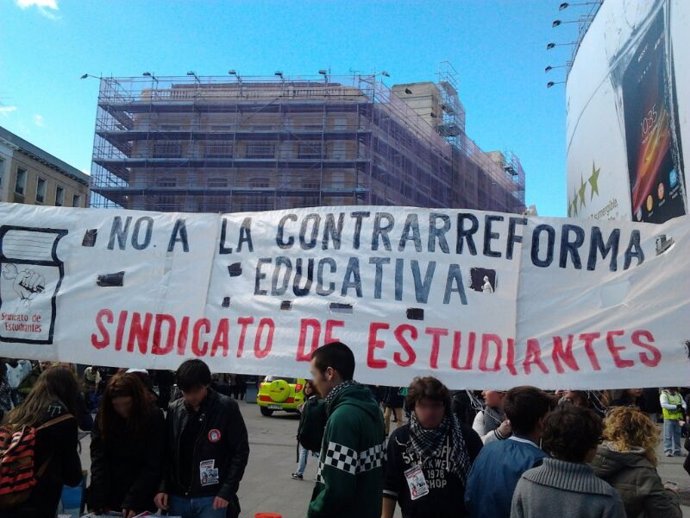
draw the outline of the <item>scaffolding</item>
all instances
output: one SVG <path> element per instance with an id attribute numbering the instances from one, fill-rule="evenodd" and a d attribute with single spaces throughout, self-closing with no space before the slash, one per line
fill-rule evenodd
<path id="1" fill-rule="evenodd" d="M 524 173 L 516 156 L 504 156 L 502 161 L 485 153 L 464 133 L 464 111 L 451 76 L 439 80 L 444 115 L 433 125 L 388 88 L 377 75 L 354 74 L 341 77 L 300 78 L 268 77 L 161 77 L 101 78 L 92 163 L 92 207 L 119 207 L 147 210 L 201 212 L 240 212 L 327 205 L 398 205 L 447 208 L 454 207 L 520 212 L 524 211 Z"/>

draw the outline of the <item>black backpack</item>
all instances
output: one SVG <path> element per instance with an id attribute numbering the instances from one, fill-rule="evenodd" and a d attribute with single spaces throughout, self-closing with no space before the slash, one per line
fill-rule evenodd
<path id="1" fill-rule="evenodd" d="M 297 439 L 300 445 L 307 450 L 316 452 L 320 451 L 327 420 L 326 404 L 325 400 L 315 397 L 311 397 L 303 406 L 297 433 Z"/>

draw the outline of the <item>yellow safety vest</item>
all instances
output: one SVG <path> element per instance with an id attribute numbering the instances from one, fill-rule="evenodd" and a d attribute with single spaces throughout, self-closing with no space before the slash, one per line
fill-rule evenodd
<path id="1" fill-rule="evenodd" d="M 662 415 L 665 420 L 682 420 L 684 416 L 683 410 L 670 410 L 662 407 Z M 674 395 L 664 391 L 661 393 L 667 396 L 668 403 L 674 405 L 682 405 L 682 396 L 678 393 Z"/>

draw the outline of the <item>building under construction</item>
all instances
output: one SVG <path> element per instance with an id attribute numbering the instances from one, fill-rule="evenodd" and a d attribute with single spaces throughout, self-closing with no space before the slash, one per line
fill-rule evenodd
<path id="1" fill-rule="evenodd" d="M 102 78 L 100 82 L 92 168 L 92 206 L 165 211 L 209 212 L 239 212 L 325 205 L 386 205 L 482 209 L 512 212 L 524 211 L 524 173 L 517 157 L 507 153 L 481 151 L 465 134 L 465 114 L 451 75 L 440 76 L 438 82 L 411 83 L 387 88 L 376 74 L 331 77 L 323 71 L 317 79 L 290 79 L 279 73 L 269 78 L 231 76 L 223 77 L 168 77 Z"/>

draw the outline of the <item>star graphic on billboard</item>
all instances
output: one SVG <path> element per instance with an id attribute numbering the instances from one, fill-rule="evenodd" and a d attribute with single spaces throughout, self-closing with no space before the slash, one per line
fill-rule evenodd
<path id="1" fill-rule="evenodd" d="M 585 197 L 587 184 L 583 179 L 581 174 L 581 183 L 580 187 L 578 191 L 580 202 L 580 208 L 584 207 L 585 205 Z"/>
<path id="2" fill-rule="evenodd" d="M 599 196 L 598 183 L 601 170 L 599 169 L 593 161 L 591 174 L 586 180 L 581 173 L 580 185 L 573 194 L 573 198 L 569 200 L 567 213 L 569 217 L 576 217 L 588 203 L 586 200 L 586 194 L 588 189 L 590 192 L 590 201 L 592 201 L 595 195 Z"/>
<path id="3" fill-rule="evenodd" d="M 600 168 L 596 168 L 593 161 L 592 173 L 588 181 L 591 187 L 591 193 L 590 202 L 593 198 L 595 193 L 599 196 L 598 185 L 598 179 L 600 171 Z"/>
<path id="4" fill-rule="evenodd" d="M 577 216 L 578 210 L 578 197 L 577 193 L 578 192 L 574 193 L 573 199 L 569 202 L 568 209 L 568 216 L 571 217 Z"/>

